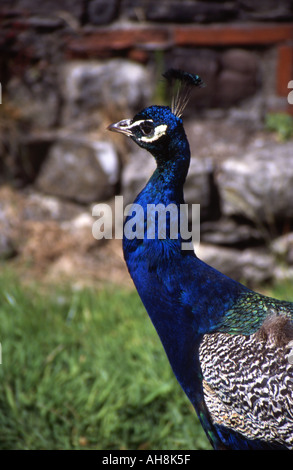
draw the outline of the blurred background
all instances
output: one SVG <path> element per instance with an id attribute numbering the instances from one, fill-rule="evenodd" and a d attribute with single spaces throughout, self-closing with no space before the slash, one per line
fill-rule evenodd
<path id="1" fill-rule="evenodd" d="M 192 449 L 209 447 L 192 411 L 171 373 L 162 349 L 131 283 L 123 259 L 120 240 L 95 240 L 92 234 L 92 207 L 99 202 L 107 202 L 114 208 L 115 195 L 123 195 L 125 204 L 131 203 L 152 172 L 154 164 L 150 156 L 125 138 L 108 133 L 105 128 L 112 122 L 129 117 L 149 104 L 170 104 L 170 98 L 160 74 L 171 66 L 199 74 L 208 86 L 195 92 L 185 113 L 184 121 L 192 152 L 191 168 L 185 189 L 186 203 L 201 203 L 201 243 L 198 256 L 228 275 L 252 287 L 287 298 L 293 297 L 293 103 L 289 104 L 290 82 L 293 78 L 293 0 L 257 0 L 206 1 L 184 0 L 43 0 L 0 0 L 0 71 L 1 93 L 0 116 L 0 206 L 1 314 L 0 339 L 2 350 L 0 408 L 0 448 Z"/>

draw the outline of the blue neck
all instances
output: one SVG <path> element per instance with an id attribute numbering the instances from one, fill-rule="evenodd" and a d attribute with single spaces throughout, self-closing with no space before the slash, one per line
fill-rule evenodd
<path id="1" fill-rule="evenodd" d="M 190 150 L 188 141 L 183 130 L 180 140 L 180 133 L 177 139 L 174 139 L 177 145 L 173 142 L 168 154 L 168 156 L 173 155 L 173 157 L 166 160 L 166 156 L 156 152 L 155 157 L 157 165 L 157 169 L 156 169 L 144 190 L 137 198 L 141 204 L 152 203 L 160 199 L 159 202 L 167 204 L 171 202 L 183 203 L 183 186 L 185 182 L 190 163 Z"/>
<path id="2" fill-rule="evenodd" d="M 199 392 L 196 385 L 199 381 L 200 368 L 196 362 L 196 350 L 203 334 L 213 331 L 227 309 L 231 306 L 241 290 L 240 284 L 236 283 L 199 260 L 192 251 L 182 251 L 180 232 L 176 240 L 168 238 L 160 240 L 156 234 L 155 239 L 147 239 L 146 234 L 147 204 L 163 204 L 167 206 L 172 203 L 178 206 L 184 202 L 183 193 L 183 186 L 189 166 L 190 154 L 187 139 L 183 139 L 180 144 L 169 153 L 169 160 L 165 162 L 157 158 L 157 168 L 146 186 L 134 201 L 143 208 L 144 219 L 137 223 L 143 225 L 145 238 L 130 240 L 124 236 L 123 244 L 124 256 L 131 276 L 143 303 L 154 325 L 161 340 L 178 381 L 198 411 Z M 131 219 L 131 215 L 126 219 L 125 224 Z"/>

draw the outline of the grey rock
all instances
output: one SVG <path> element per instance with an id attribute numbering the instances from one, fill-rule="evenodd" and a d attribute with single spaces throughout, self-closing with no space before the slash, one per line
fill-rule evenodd
<path id="1" fill-rule="evenodd" d="M 110 197 L 114 194 L 116 184 L 118 180 L 119 168 L 119 163 L 118 158 L 113 146 L 110 142 L 93 142 L 86 138 L 70 136 L 72 137 L 65 139 L 56 142 L 51 148 L 47 158 L 41 169 L 38 177 L 36 181 L 36 187 L 40 190 L 48 194 L 79 202 L 84 204 L 100 200 L 104 200 Z"/>
<path id="2" fill-rule="evenodd" d="M 124 198 L 125 205 L 132 203 L 141 190 L 143 189 L 146 183 L 152 174 L 156 167 L 155 161 L 153 157 L 144 150 L 136 147 L 131 146 L 132 148 L 129 154 L 128 162 L 124 166 L 122 170 L 121 179 L 121 192 Z"/>
<path id="3" fill-rule="evenodd" d="M 58 197 L 48 195 L 32 190 L 24 199 L 21 217 L 27 221 L 42 221 L 44 222 L 50 220 L 60 222 L 67 221 L 79 216 L 83 208 L 79 204 L 64 200 Z"/>
<path id="4" fill-rule="evenodd" d="M 24 81 L 18 76 L 13 76 L 6 86 L 7 97 L 6 98 L 9 105 L 18 110 L 19 120 L 36 129 L 46 129 L 51 128 L 56 124 L 59 106 L 59 98 L 56 87 L 50 77 L 42 78 L 38 76 L 40 70 L 32 68 L 26 71 L 26 77 Z"/>
<path id="5" fill-rule="evenodd" d="M 259 58 L 256 53 L 244 49 L 232 48 L 234 49 L 229 49 L 221 54 L 221 65 L 223 69 L 233 70 L 240 73 L 247 74 L 255 76 L 258 72 L 259 66 Z"/>
<path id="6" fill-rule="evenodd" d="M 274 254 L 282 261 L 289 264 L 289 265 L 293 265 L 293 233 L 288 233 L 273 240 L 271 244 L 271 249 Z"/>
<path id="7" fill-rule="evenodd" d="M 274 256 L 264 249 L 256 248 L 248 248 L 244 250 L 240 250 L 201 243 L 196 251 L 197 256 L 205 262 L 233 279 L 237 280 L 251 286 L 255 284 L 260 284 L 273 278 L 275 265 L 275 260 Z"/>
<path id="8" fill-rule="evenodd" d="M 4 200 L 0 202 L 0 260 L 5 260 L 11 258 L 17 254 L 17 242 L 16 237 L 18 222 L 17 218 L 17 214 L 18 210 L 14 206 L 14 201 L 10 201 L 6 199 L 5 188 L 1 195 Z"/>
<path id="9" fill-rule="evenodd" d="M 215 104 L 218 106 L 230 106 L 252 95 L 256 92 L 257 88 L 257 84 L 256 77 L 248 74 L 247 75 L 235 70 L 223 69 L 220 73 L 217 79 L 215 98 Z"/>
<path id="10" fill-rule="evenodd" d="M 192 157 L 188 174 L 184 187 L 184 196 L 186 204 L 190 205 L 193 204 L 200 204 L 200 209 L 201 219 L 205 219 L 210 215 L 212 198 L 212 184 L 213 164 L 211 159 L 207 158 L 200 158 Z"/>
<path id="11" fill-rule="evenodd" d="M 258 0 L 257 2 L 253 0 L 237 0 L 238 5 L 241 18 L 247 20 L 262 20 L 281 21 L 279 20 L 290 21 L 293 16 L 293 6 L 291 0 L 282 0 L 281 2 L 277 2 L 274 0 Z"/>
<path id="12" fill-rule="evenodd" d="M 115 19 L 117 12 L 118 3 L 117 0 L 92 0 L 88 6 L 88 16 L 89 22 L 95 25 L 100 25 L 109 23 Z"/>
<path id="13" fill-rule="evenodd" d="M 62 125 L 80 129 L 94 128 L 101 123 L 101 113 L 104 113 L 111 109 L 117 111 L 121 110 L 121 115 L 125 116 L 125 110 L 129 110 L 130 115 L 142 108 L 146 105 L 151 95 L 152 90 L 148 70 L 144 67 L 127 60 L 119 59 L 113 59 L 105 62 L 93 61 L 73 61 L 65 64 L 60 74 L 60 83 L 64 105 L 62 115 Z"/>
<path id="14" fill-rule="evenodd" d="M 172 22 L 180 23 L 201 22 L 207 23 L 221 21 L 227 21 L 233 18 L 237 15 L 237 11 L 231 3 L 225 4 L 222 5 L 216 2 L 208 3 L 201 1 L 195 1 L 197 2 L 183 0 L 179 3 L 176 1 L 163 1 L 158 2 L 150 1 L 145 12 L 147 19 L 151 21 Z"/>
<path id="15" fill-rule="evenodd" d="M 251 225 L 238 222 L 231 218 L 222 217 L 222 218 L 216 221 L 206 221 L 201 224 L 201 239 L 203 242 L 217 245 L 224 245 L 228 246 L 239 245 L 246 245 L 257 242 L 263 242 L 263 235 L 260 230 Z"/>
<path id="16" fill-rule="evenodd" d="M 236 215 L 244 216 L 257 224 L 265 222 L 272 224 L 278 219 L 283 218 L 293 217 L 293 142 L 289 142 L 282 144 L 274 144 L 267 145 L 262 148 L 255 148 L 238 158 L 230 158 L 221 163 L 216 178 L 221 201 L 221 207 L 223 214 L 227 216 Z"/>
<path id="17" fill-rule="evenodd" d="M 83 3 L 79 0 L 44 0 L 41 2 L 37 2 L 34 0 L 2 0 L 2 4 L 7 4 L 11 10 L 15 9 L 16 10 L 25 12 L 28 15 L 35 15 L 44 16 L 44 18 L 52 17 L 56 17 L 63 12 L 69 13 L 73 16 L 80 19 L 82 15 L 83 11 Z"/>

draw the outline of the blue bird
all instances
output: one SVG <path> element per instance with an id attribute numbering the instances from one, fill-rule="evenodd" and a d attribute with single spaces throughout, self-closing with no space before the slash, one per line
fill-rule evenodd
<path id="1" fill-rule="evenodd" d="M 200 260 L 192 249 L 182 249 L 183 238 L 178 228 L 176 236 L 171 236 L 171 227 L 177 226 L 181 208 L 184 203 L 183 187 L 189 169 L 190 151 L 181 116 L 186 105 L 193 86 L 204 86 L 199 76 L 171 69 L 164 76 L 170 81 L 174 80 L 180 84 L 170 106 L 149 106 L 130 119 L 125 119 L 109 126 L 109 130 L 124 134 L 152 154 L 156 162 L 156 169 L 144 188 L 137 197 L 133 208 L 142 207 L 142 218 L 134 217 L 135 209 L 131 210 L 126 218 L 123 245 L 125 261 L 139 295 L 159 336 L 176 377 L 195 409 L 202 425 L 214 449 L 234 449 L 241 450 L 264 449 L 293 449 L 293 366 L 290 359 L 290 353 L 293 346 L 293 303 L 278 300 L 262 295 L 231 279 Z M 164 237 L 160 236 L 157 217 L 152 217 L 155 224 L 155 236 L 148 236 L 148 209 L 151 205 L 166 207 L 175 207 L 178 211 L 166 211 L 166 232 Z M 129 236 L 129 225 L 133 234 L 142 233 L 142 236 Z"/>

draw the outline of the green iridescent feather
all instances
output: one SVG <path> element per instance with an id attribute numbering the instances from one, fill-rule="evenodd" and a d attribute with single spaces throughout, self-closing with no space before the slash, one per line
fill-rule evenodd
<path id="1" fill-rule="evenodd" d="M 281 314 L 293 319 L 293 303 L 270 298 L 260 294 L 252 292 L 248 294 L 242 294 L 238 301 L 235 305 L 226 312 L 220 323 L 216 326 L 217 331 L 224 333 L 235 334 L 250 335 L 256 332 L 261 326 L 267 317 L 274 314 L 281 315 Z"/>

